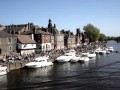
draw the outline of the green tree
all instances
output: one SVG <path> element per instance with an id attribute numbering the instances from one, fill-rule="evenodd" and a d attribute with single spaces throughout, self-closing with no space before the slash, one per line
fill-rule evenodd
<path id="1" fill-rule="evenodd" d="M 107 37 L 103 34 L 101 33 L 99 37 L 99 41 L 106 41 Z"/>
<path id="2" fill-rule="evenodd" d="M 89 39 L 90 42 L 94 42 L 98 40 L 99 39 L 100 31 L 99 29 L 91 24 L 87 24 L 87 25 L 83 27 L 83 29 L 85 33 Z"/>

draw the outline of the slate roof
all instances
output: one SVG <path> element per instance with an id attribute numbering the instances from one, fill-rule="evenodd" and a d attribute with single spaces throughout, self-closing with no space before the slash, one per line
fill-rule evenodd
<path id="1" fill-rule="evenodd" d="M 9 30 L 17 32 L 21 30 L 21 29 L 25 27 L 10 27 L 12 28 L 7 28 L 3 29 L 3 31 L 8 32 L 9 32 Z"/>
<path id="2" fill-rule="evenodd" d="M 59 29 L 58 31 L 55 27 L 54 29 L 54 33 L 57 34 L 59 34 Z"/>
<path id="3" fill-rule="evenodd" d="M 0 31 L 0 38 L 9 37 L 16 37 L 16 36 L 3 31 Z"/>
<path id="4" fill-rule="evenodd" d="M 40 30 L 36 30 L 36 34 L 51 34 L 51 33 Z"/>
<path id="5" fill-rule="evenodd" d="M 4 27 L 24 27 L 28 25 L 28 24 L 20 24 L 16 25 L 12 24 L 13 25 L 7 25 Z M 32 23 L 28 23 L 30 24 Z"/>
<path id="6" fill-rule="evenodd" d="M 35 34 L 51 34 L 51 33 L 43 31 L 44 30 L 38 29 L 37 29 Z M 27 31 L 22 33 L 23 34 L 32 34 L 33 33 L 32 29 L 31 31 Z"/>
<path id="7" fill-rule="evenodd" d="M 32 44 L 36 43 L 35 40 L 32 40 L 29 35 L 16 35 L 19 41 L 24 44 Z"/>

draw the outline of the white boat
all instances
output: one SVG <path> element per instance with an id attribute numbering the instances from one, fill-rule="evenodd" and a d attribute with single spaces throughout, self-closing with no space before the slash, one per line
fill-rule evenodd
<path id="1" fill-rule="evenodd" d="M 88 57 L 91 58 L 95 58 L 96 57 L 96 53 L 93 51 L 89 51 L 88 53 Z"/>
<path id="2" fill-rule="evenodd" d="M 113 52 L 114 50 L 114 48 L 112 47 L 108 47 L 108 51 Z"/>
<path id="3" fill-rule="evenodd" d="M 94 51 L 96 54 L 106 54 L 106 48 L 102 48 L 100 47 L 98 48 Z"/>
<path id="4" fill-rule="evenodd" d="M 80 60 L 80 56 L 78 55 L 74 56 L 71 60 L 70 58 L 70 62 L 78 62 Z"/>
<path id="5" fill-rule="evenodd" d="M 65 53 L 64 55 L 60 56 L 56 59 L 58 62 L 67 62 L 71 60 L 75 55 L 74 53 Z"/>
<path id="6" fill-rule="evenodd" d="M 99 54 L 106 54 L 106 50 L 104 49 L 103 49 L 99 51 Z"/>
<path id="7" fill-rule="evenodd" d="M 42 57 L 34 58 L 36 59 L 32 62 L 26 64 L 25 67 L 32 68 L 36 68 L 50 66 L 54 64 L 51 62 L 46 61 L 48 60 L 48 57 L 44 56 Z"/>
<path id="8" fill-rule="evenodd" d="M 106 50 L 106 54 L 110 54 L 111 52 L 111 50 L 110 52 L 107 48 Z"/>
<path id="9" fill-rule="evenodd" d="M 87 52 L 82 52 L 81 55 L 86 55 L 87 57 L 89 53 Z"/>
<path id="10" fill-rule="evenodd" d="M 0 65 L 0 75 L 4 75 L 7 74 L 7 67 L 5 66 Z"/>
<path id="11" fill-rule="evenodd" d="M 87 55 L 83 55 L 81 56 L 79 61 L 83 62 L 88 61 L 90 60 L 88 56 Z"/>
<path id="12" fill-rule="evenodd" d="M 99 53 L 102 49 L 100 47 L 94 50 L 96 51 L 93 51 L 97 54 L 99 54 Z"/>

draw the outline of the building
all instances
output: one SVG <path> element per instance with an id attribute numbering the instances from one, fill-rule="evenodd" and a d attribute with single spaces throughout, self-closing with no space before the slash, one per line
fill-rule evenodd
<path id="1" fill-rule="evenodd" d="M 16 48 L 17 38 L 15 35 L 12 35 L 3 31 L 0 31 L 0 54 L 8 54 L 12 52 L 16 52 Z"/>
<path id="2" fill-rule="evenodd" d="M 64 49 L 64 34 L 59 33 L 54 35 L 55 39 L 54 41 L 55 45 L 55 49 Z"/>
<path id="3" fill-rule="evenodd" d="M 46 32 L 41 29 L 43 29 L 45 28 L 40 29 L 42 28 L 33 28 L 34 29 L 25 33 L 29 35 L 34 35 L 31 37 L 33 37 L 37 44 L 37 46 L 36 50 L 45 51 L 50 51 L 51 49 L 51 34 L 50 33 L 46 31 Z M 46 30 L 47 29 L 45 29 L 45 30 Z"/>
<path id="4" fill-rule="evenodd" d="M 25 55 L 35 53 L 36 46 L 36 42 L 31 38 L 30 37 L 29 35 L 16 35 L 17 37 L 17 52 L 21 54 L 21 55 Z"/>
<path id="5" fill-rule="evenodd" d="M 82 46 L 82 34 L 79 28 L 77 28 L 76 31 L 76 46 L 78 47 Z"/>
<path id="6" fill-rule="evenodd" d="M 65 34 L 64 35 L 64 44 L 65 48 L 75 48 L 76 46 L 76 38 L 74 34 L 72 34 L 74 33 L 69 31 L 71 30 L 67 31 L 61 30 L 61 33 Z"/>
<path id="7" fill-rule="evenodd" d="M 54 26 L 52 26 L 52 22 L 49 18 L 48 25 L 48 32 L 52 34 L 54 37 L 54 49 L 64 49 L 64 34 L 62 34 L 59 32 L 60 31 L 56 29 L 56 25 L 54 23 Z"/>
<path id="8" fill-rule="evenodd" d="M 55 40 L 54 35 L 51 34 L 51 49 L 52 51 L 55 47 L 54 40 L 55 42 L 54 38 Z"/>

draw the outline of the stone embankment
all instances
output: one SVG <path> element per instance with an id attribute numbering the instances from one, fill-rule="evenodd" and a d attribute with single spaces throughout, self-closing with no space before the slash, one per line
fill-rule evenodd
<path id="1" fill-rule="evenodd" d="M 33 61 L 34 60 L 15 60 L 11 62 L 6 62 L 8 63 L 4 62 L 0 62 L 0 65 L 7 66 L 8 67 L 8 71 L 15 70 L 16 69 L 20 69 L 24 67 L 25 65 L 26 64 Z M 51 55 L 48 61 L 54 62 L 58 56 L 59 55 L 53 55 L 52 57 Z M 37 57 L 39 56 L 38 54 Z"/>

